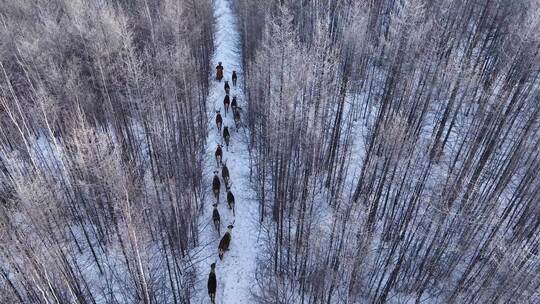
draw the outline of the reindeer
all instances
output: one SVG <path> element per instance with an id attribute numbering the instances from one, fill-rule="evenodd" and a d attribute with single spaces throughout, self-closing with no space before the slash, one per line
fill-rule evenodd
<path id="1" fill-rule="evenodd" d="M 219 235 L 220 233 L 220 216 L 219 212 L 217 208 L 218 205 L 215 202 L 213 205 L 213 213 L 212 215 L 213 223 L 215 227 L 218 232 Z"/>
<path id="2" fill-rule="evenodd" d="M 224 106 L 224 110 L 225 116 L 226 116 L 229 109 L 230 102 L 230 98 L 229 95 L 226 95 L 224 98 L 224 102 L 223 100 Z"/>
<path id="3" fill-rule="evenodd" d="M 223 138 L 225 139 L 226 149 L 228 152 L 228 149 L 230 141 L 230 135 L 229 130 L 227 126 L 225 126 L 223 130 Z"/>
<path id="4" fill-rule="evenodd" d="M 218 143 L 215 153 L 215 156 L 217 163 L 218 168 L 221 165 L 223 157 L 222 146 L 219 144 Z"/>
<path id="5" fill-rule="evenodd" d="M 225 164 L 222 165 L 222 177 L 224 181 L 226 187 L 228 187 L 228 186 L 230 182 L 230 176 L 228 168 L 225 162 Z"/>
<path id="6" fill-rule="evenodd" d="M 218 174 L 218 171 L 215 171 L 214 174 L 212 185 L 212 189 L 215 197 L 216 199 L 217 204 L 219 204 L 219 199 L 220 189 L 221 183 L 217 174 Z"/>
<path id="7" fill-rule="evenodd" d="M 232 228 L 234 227 L 233 224 L 231 224 L 226 228 L 228 228 L 227 233 L 226 231 L 220 242 L 218 246 L 218 254 L 221 261 L 223 258 L 224 253 L 229 250 L 229 246 L 231 239 Z"/>
<path id="8" fill-rule="evenodd" d="M 215 112 L 217 113 L 215 120 L 216 121 L 216 125 L 219 131 L 221 132 L 223 121 L 223 119 L 221 115 L 220 116 L 220 112 L 219 110 Z"/>
<path id="9" fill-rule="evenodd" d="M 235 199 L 233 194 L 230 189 L 232 189 L 231 188 L 227 186 L 227 201 L 229 209 L 232 209 L 233 213 L 233 216 L 235 216 Z"/>
<path id="10" fill-rule="evenodd" d="M 230 86 L 228 82 L 229 81 L 225 81 L 224 88 L 226 95 L 229 95 L 230 91 Z"/>
<path id="11" fill-rule="evenodd" d="M 240 111 L 241 109 L 240 107 L 236 107 L 233 111 L 233 117 L 235 124 L 236 128 L 238 129 L 240 127 L 241 123 Z"/>
<path id="12" fill-rule="evenodd" d="M 224 67 L 222 66 L 222 62 L 220 62 L 219 62 L 217 67 L 216 65 L 216 78 L 220 83 L 223 77 Z"/>
<path id="13" fill-rule="evenodd" d="M 238 107 L 237 100 L 236 96 L 233 96 L 231 104 L 231 107 L 234 114 L 235 109 Z"/>
<path id="14" fill-rule="evenodd" d="M 232 75 L 232 82 L 234 87 L 236 87 L 237 83 L 237 74 L 235 70 L 233 70 Z"/>
<path id="15" fill-rule="evenodd" d="M 208 288 L 208 293 L 212 304 L 215 304 L 215 300 L 217 285 L 217 281 L 215 271 L 215 263 L 213 263 L 209 266 L 211 267 L 210 272 L 208 278 L 207 286 Z"/>

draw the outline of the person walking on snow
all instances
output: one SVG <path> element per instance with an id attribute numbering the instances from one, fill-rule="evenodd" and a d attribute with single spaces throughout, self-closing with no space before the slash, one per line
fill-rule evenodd
<path id="1" fill-rule="evenodd" d="M 222 62 L 220 62 L 219 62 L 217 67 L 216 65 L 216 78 L 220 83 L 222 79 L 224 74 L 224 67 L 222 66 Z"/>

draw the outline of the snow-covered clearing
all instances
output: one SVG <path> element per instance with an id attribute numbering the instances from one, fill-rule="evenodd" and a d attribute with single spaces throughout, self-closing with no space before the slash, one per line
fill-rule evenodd
<path id="1" fill-rule="evenodd" d="M 248 130 L 235 128 L 231 110 L 224 116 L 223 101 L 225 94 L 223 81 L 217 82 L 213 73 L 207 107 L 209 121 L 204 173 L 204 181 L 206 188 L 206 200 L 200 220 L 200 247 L 194 249 L 199 278 L 197 282 L 194 303 L 210 303 L 206 285 L 211 263 L 216 262 L 217 289 L 216 303 L 252 303 L 251 294 L 255 287 L 255 274 L 257 255 L 260 245 L 258 241 L 258 205 L 249 180 L 249 157 L 247 139 Z M 231 87 L 231 101 L 233 96 L 237 97 L 239 107 L 245 108 L 246 104 L 242 87 L 243 79 L 241 53 L 239 45 L 240 37 L 236 25 L 236 18 L 233 13 L 228 0 L 214 0 L 214 7 L 216 19 L 215 52 L 212 58 L 212 72 L 220 61 L 224 67 L 224 80 L 229 80 Z M 218 207 L 221 218 L 221 236 L 213 227 L 212 214 L 214 198 L 211 192 L 213 173 L 217 168 L 214 154 L 217 144 L 223 142 L 222 137 L 215 124 L 215 117 L 217 109 L 221 112 L 224 120 L 223 125 L 228 126 L 231 131 L 231 145 L 228 151 L 223 147 L 223 159 L 229 169 L 236 206 L 236 216 L 227 208 L 225 184 L 221 179 L 220 203 Z M 218 244 L 228 225 L 234 221 L 234 225 L 229 251 L 225 253 L 223 261 L 218 259 Z M 234 87 L 231 80 L 232 70 L 238 71 L 238 86 Z"/>

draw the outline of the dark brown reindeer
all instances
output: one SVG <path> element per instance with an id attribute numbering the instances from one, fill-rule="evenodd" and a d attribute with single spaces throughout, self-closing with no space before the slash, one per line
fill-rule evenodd
<path id="1" fill-rule="evenodd" d="M 230 135 L 229 130 L 227 126 L 225 126 L 223 130 L 223 137 L 225 141 L 226 147 L 227 152 L 228 150 L 228 149 L 230 141 Z"/>
<path id="2" fill-rule="evenodd" d="M 235 124 L 237 130 L 240 127 L 241 123 L 241 119 L 240 112 L 241 108 L 240 107 L 236 107 L 233 111 L 233 117 Z"/>
<path id="3" fill-rule="evenodd" d="M 224 181 L 226 187 L 228 187 L 230 183 L 230 176 L 228 168 L 226 165 L 226 163 L 225 162 L 222 166 L 222 177 Z"/>
<path id="4" fill-rule="evenodd" d="M 228 185 L 227 188 L 227 201 L 229 209 L 232 209 L 233 213 L 233 216 L 235 216 L 235 198 L 233 194 L 230 189 L 231 189 Z"/>
<path id="5" fill-rule="evenodd" d="M 222 237 L 218 246 L 218 253 L 220 260 L 222 260 L 225 252 L 229 250 L 229 247 L 231 239 L 232 228 L 234 227 L 233 224 L 232 224 L 227 227 L 228 228 L 227 233 L 226 231 L 223 237 Z"/>
<path id="6" fill-rule="evenodd" d="M 216 199 L 216 203 L 219 204 L 219 198 L 221 183 L 218 176 L 218 171 L 215 171 L 214 174 L 212 185 L 212 189 L 215 197 Z"/>
<path id="7" fill-rule="evenodd" d="M 216 78 L 220 83 L 223 77 L 224 71 L 224 67 L 222 66 L 222 62 L 219 62 L 217 67 L 216 65 Z"/>
<path id="8" fill-rule="evenodd" d="M 219 236 L 220 234 L 220 216 L 219 212 L 217 208 L 218 205 L 215 202 L 213 205 L 213 211 L 212 215 L 213 223 L 215 227 L 218 232 Z"/>
<path id="9" fill-rule="evenodd" d="M 213 263 L 209 266 L 211 267 L 210 272 L 208 278 L 207 286 L 208 290 L 208 293 L 212 304 L 215 304 L 215 299 L 217 287 L 217 281 L 215 271 L 215 263 Z"/>
<path id="10" fill-rule="evenodd" d="M 224 102 L 224 110 L 225 116 L 227 115 L 229 108 L 230 103 L 230 99 L 229 95 L 226 95 L 224 98 L 223 104 Z"/>
<path id="11" fill-rule="evenodd" d="M 215 157 L 216 159 L 218 168 L 220 165 L 221 167 L 223 157 L 222 146 L 219 144 L 218 143 L 215 153 Z"/>
<path id="12" fill-rule="evenodd" d="M 229 81 L 225 81 L 224 88 L 226 95 L 229 95 L 230 93 L 230 86 L 228 82 Z"/>
<path id="13" fill-rule="evenodd" d="M 233 96 L 231 104 L 231 108 L 234 114 L 235 109 L 239 106 L 238 105 L 236 96 Z"/>
<path id="14" fill-rule="evenodd" d="M 235 86 L 236 88 L 237 82 L 237 75 L 236 71 L 233 70 L 232 75 L 232 80 L 233 86 Z"/>
<path id="15" fill-rule="evenodd" d="M 219 131 L 221 132 L 223 121 L 223 119 L 221 115 L 219 110 L 218 109 L 217 113 L 215 121 L 216 121 L 216 125 Z"/>

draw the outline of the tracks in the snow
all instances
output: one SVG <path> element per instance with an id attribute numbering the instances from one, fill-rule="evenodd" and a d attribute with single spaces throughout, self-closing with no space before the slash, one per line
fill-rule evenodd
<path id="1" fill-rule="evenodd" d="M 259 247 L 257 240 L 258 224 L 257 219 L 258 205 L 249 181 L 249 157 L 247 140 L 250 130 L 235 127 L 232 109 L 225 115 L 223 102 L 225 95 L 224 82 L 215 80 L 215 70 L 213 70 L 210 92 L 207 103 L 208 130 L 204 174 L 204 180 L 207 193 L 200 220 L 200 244 L 208 244 L 203 248 L 198 248 L 199 258 L 202 262 L 198 264 L 199 278 L 194 303 L 210 303 L 206 285 L 211 264 L 216 263 L 217 290 L 216 303 L 252 303 L 251 294 L 255 288 L 255 275 L 257 254 Z M 236 19 L 228 0 L 214 0 L 214 6 L 216 19 L 215 52 L 212 59 L 212 69 L 222 62 L 224 67 L 224 80 L 231 81 L 232 71 L 237 71 L 239 86 L 230 85 L 230 101 L 236 95 L 238 107 L 246 109 L 247 105 L 241 85 L 243 78 L 241 54 L 239 45 L 240 35 L 236 28 Z M 218 143 L 224 144 L 223 138 L 216 126 L 215 120 L 216 110 L 220 110 L 223 120 L 223 127 L 229 127 L 230 135 L 230 145 L 228 149 L 223 146 L 223 159 L 229 170 L 232 191 L 235 197 L 235 217 L 227 205 L 227 196 L 224 182 L 219 171 L 221 185 L 220 202 L 218 206 L 221 220 L 221 235 L 215 230 L 212 220 L 213 204 L 215 200 L 212 190 L 212 182 L 217 166 L 215 151 Z M 228 225 L 234 222 L 229 249 L 221 262 L 218 257 L 218 244 Z M 241 113 L 241 117 L 246 113 Z"/>

